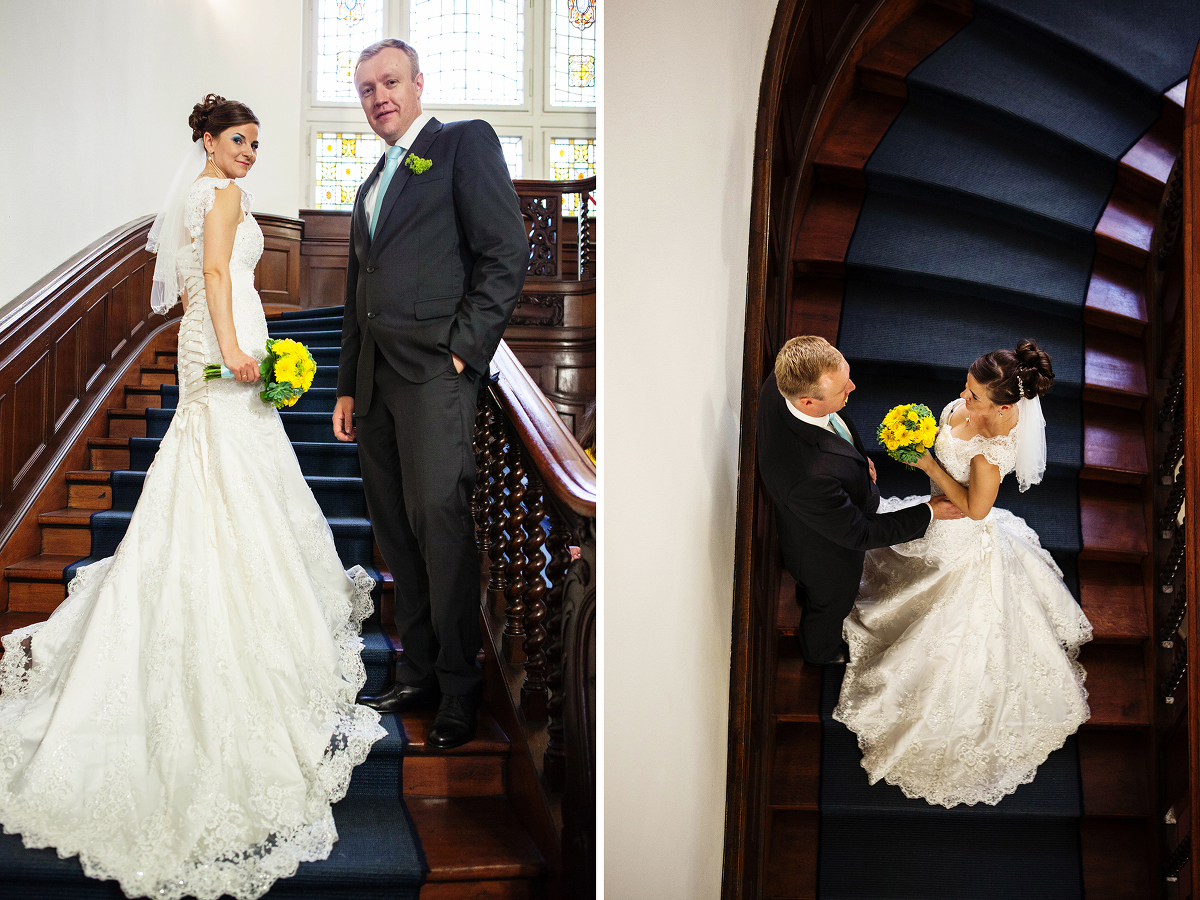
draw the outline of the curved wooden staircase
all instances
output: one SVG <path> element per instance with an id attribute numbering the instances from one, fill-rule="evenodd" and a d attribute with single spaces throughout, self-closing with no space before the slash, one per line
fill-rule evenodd
<path id="1" fill-rule="evenodd" d="M 996 233 L 1016 225 L 1095 254 L 1078 314 L 1082 319 L 1077 375 L 1059 379 L 1080 398 L 1075 474 L 1048 472 L 1063 497 L 1077 496 L 1078 534 L 1047 537 L 1060 523 L 1036 521 L 1037 508 L 1020 509 L 1059 559 L 1096 631 L 1082 654 L 1093 717 L 1076 737 L 1080 794 L 1078 839 L 1086 897 L 1156 897 L 1161 890 L 1160 848 L 1159 755 L 1155 731 L 1158 673 L 1150 533 L 1154 502 L 1154 305 L 1151 250 L 1169 177 L 1181 148 L 1186 80 L 1165 91 L 1158 120 L 1118 158 L 1106 205 L 1084 224 L 1064 221 L 1036 198 L 1018 212 L 963 183 L 964 160 L 939 154 L 935 141 L 923 145 L 924 171 L 906 170 L 872 158 L 910 100 L 910 75 L 977 16 L 976 6 L 964 0 L 910 1 L 849 8 L 831 3 L 781 3 L 767 60 L 759 125 L 756 180 L 747 333 L 731 723 L 729 810 L 724 897 L 840 897 L 841 884 L 817 884 L 822 826 L 822 674 L 803 665 L 795 639 L 799 618 L 792 579 L 779 566 L 770 500 L 755 479 L 754 425 L 757 392 L 783 342 L 793 334 L 821 334 L 842 348 L 860 385 L 879 378 L 881 353 L 844 333 L 848 280 L 872 278 L 961 290 L 925 261 L 878 263 L 855 247 L 863 211 L 874 188 L 920 204 L 968 210 Z M 977 98 L 942 91 L 936 100 L 985 131 L 1007 121 L 1002 99 L 989 118 L 970 118 Z M 1062 28 L 1021 19 L 1043 54 L 1054 54 Z M 1017 296 L 1014 283 L 967 289 L 1037 310 L 1035 301 Z M 913 493 L 883 459 L 874 453 L 884 493 Z M 870 398 L 850 404 L 861 431 L 879 418 Z M 932 344 L 892 331 L 888 333 L 929 357 Z M 918 115 L 932 88 L 917 76 L 921 96 L 909 117 Z M 932 359 L 926 378 L 947 378 Z M 1048 122 L 1044 145 L 1058 140 Z M 1064 165 L 1065 178 L 1085 178 Z M 1003 19 L 988 5 L 990 21 Z"/>

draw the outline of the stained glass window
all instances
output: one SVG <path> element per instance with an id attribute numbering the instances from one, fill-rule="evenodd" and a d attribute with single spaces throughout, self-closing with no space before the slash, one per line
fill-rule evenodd
<path id="1" fill-rule="evenodd" d="M 324 209 L 351 209 L 359 186 L 370 174 L 383 152 L 382 141 L 374 133 L 318 133 L 316 144 L 316 207 Z"/>
<path id="2" fill-rule="evenodd" d="M 523 177 L 523 142 L 521 136 L 507 136 L 501 135 L 499 138 L 511 178 L 515 180 Z"/>
<path id="3" fill-rule="evenodd" d="M 411 42 L 420 55 L 421 68 L 425 75 L 423 102 L 427 104 L 471 104 L 520 105 L 524 103 L 524 0 L 411 0 L 410 27 Z"/>
<path id="4" fill-rule="evenodd" d="M 591 177 L 596 174 L 595 140 L 588 138 L 552 138 L 550 142 L 550 161 L 551 179 L 556 180 L 571 180 Z M 578 215 L 581 200 L 578 194 L 564 196 L 562 213 L 565 217 Z"/>
<path id="5" fill-rule="evenodd" d="M 353 69 L 359 53 L 362 49 L 383 37 L 383 0 L 318 0 L 316 64 L 317 89 L 316 96 L 319 101 L 335 101 L 358 102 L 353 83 Z"/>
<path id="6" fill-rule="evenodd" d="M 596 22 L 599 0 L 552 0 L 552 19 L 550 56 L 551 76 L 551 104 L 555 106 L 595 106 L 596 62 Z"/>

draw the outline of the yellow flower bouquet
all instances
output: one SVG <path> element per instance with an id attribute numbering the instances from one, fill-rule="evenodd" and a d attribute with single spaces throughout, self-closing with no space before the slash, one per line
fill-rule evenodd
<path id="1" fill-rule="evenodd" d="M 264 386 L 259 399 L 279 409 L 293 406 L 311 386 L 316 370 L 316 364 L 306 346 L 294 340 L 286 339 L 268 339 L 266 343 L 267 354 L 260 364 L 260 373 Z M 205 366 L 205 380 L 232 379 L 234 374 L 223 364 L 211 363 Z"/>
<path id="2" fill-rule="evenodd" d="M 937 422 L 930 409 L 922 404 L 902 404 L 889 411 L 878 428 L 877 437 L 891 458 L 908 465 L 913 465 L 933 446 L 937 433 Z"/>

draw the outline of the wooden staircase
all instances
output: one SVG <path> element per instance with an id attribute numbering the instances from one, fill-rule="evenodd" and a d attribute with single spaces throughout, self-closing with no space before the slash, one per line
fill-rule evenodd
<path id="1" fill-rule="evenodd" d="M 1079 573 L 1082 605 L 1095 629 L 1094 641 L 1082 651 L 1092 716 L 1078 736 L 1084 810 L 1081 829 L 1085 891 L 1090 900 L 1148 896 L 1156 876 L 1155 752 L 1153 727 L 1155 651 L 1150 636 L 1153 592 L 1148 547 L 1151 492 L 1148 441 L 1152 435 L 1145 270 L 1159 205 L 1181 143 L 1185 81 L 1165 94 L 1162 118 L 1120 161 L 1116 186 L 1094 232 L 1096 259 L 1084 309 L 1083 464 L 1078 483 L 1082 533 Z M 900 3 L 862 34 L 850 84 L 830 88 L 830 109 L 815 126 L 811 176 L 797 190 L 789 298 L 779 345 L 791 335 L 816 333 L 837 342 L 847 255 L 867 187 L 865 164 L 904 105 L 907 74 L 971 20 L 972 4 L 951 0 L 920 5 L 905 14 Z M 776 610 L 772 748 L 767 754 L 768 818 L 762 895 L 771 898 L 817 897 L 818 799 L 821 745 L 819 706 L 821 674 L 803 664 L 796 638 L 799 618 L 791 576 L 781 573 Z"/>
<path id="2" fill-rule="evenodd" d="M 488 708 L 481 711 L 476 739 L 451 751 L 437 751 L 425 743 L 433 712 L 418 712 L 401 716 L 409 741 L 403 760 L 403 793 L 431 870 L 420 896 L 441 900 L 484 898 L 499 900 L 531 900 L 547 896 L 548 882 L 544 857 L 508 796 L 510 741 Z M 39 553 L 5 568 L 3 575 L 9 604 L 0 614 L 0 635 L 47 618 L 67 596 L 63 570 L 91 554 L 90 518 L 94 512 L 112 508 L 111 473 L 130 466 L 129 437 L 146 435 L 146 408 L 160 408 L 159 385 L 175 383 L 175 328 L 159 337 L 151 361 L 132 367 L 122 391 L 124 406 L 106 409 L 107 435 L 87 439 L 89 469 L 65 472 L 67 507 L 37 515 L 41 538 Z M 385 633 L 397 649 L 400 643 L 391 623 L 392 583 L 375 550 L 376 564 L 384 576 L 381 603 Z"/>

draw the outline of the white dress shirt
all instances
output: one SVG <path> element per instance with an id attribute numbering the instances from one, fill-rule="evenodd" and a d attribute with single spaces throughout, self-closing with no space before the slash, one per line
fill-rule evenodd
<path id="1" fill-rule="evenodd" d="M 414 121 L 397 142 L 388 146 L 398 145 L 404 148 L 405 155 L 427 123 L 433 116 L 429 113 L 422 112 Z M 363 200 L 368 218 L 368 225 L 372 223 L 375 212 L 377 194 L 381 178 L 376 178 Z M 403 163 L 403 155 L 400 162 Z"/>

